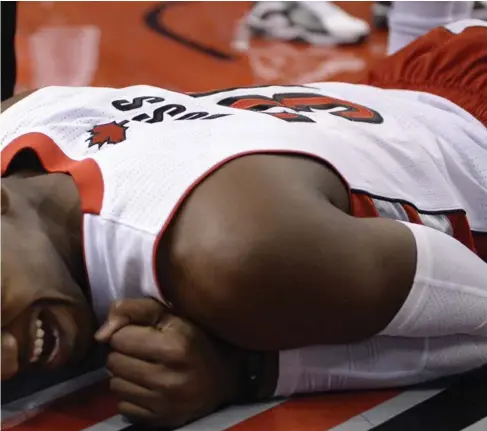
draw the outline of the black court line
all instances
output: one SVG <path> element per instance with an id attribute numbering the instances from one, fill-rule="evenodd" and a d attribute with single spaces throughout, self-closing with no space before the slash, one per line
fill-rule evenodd
<path id="1" fill-rule="evenodd" d="M 157 5 L 150 9 L 144 16 L 144 20 L 148 27 L 159 34 L 197 52 L 207 55 L 219 60 L 228 61 L 234 61 L 237 57 L 233 55 L 205 45 L 193 40 L 189 39 L 182 35 L 168 28 L 164 22 L 164 15 L 169 8 L 177 6 L 181 7 L 189 5 L 194 2 L 183 2 L 174 1 L 170 2 L 167 2 Z"/>
<path id="2" fill-rule="evenodd" d="M 375 427 L 370 431 L 460 431 L 487 417 L 487 367 L 482 370 L 473 373 L 460 379 L 444 391 L 416 406 Z"/>

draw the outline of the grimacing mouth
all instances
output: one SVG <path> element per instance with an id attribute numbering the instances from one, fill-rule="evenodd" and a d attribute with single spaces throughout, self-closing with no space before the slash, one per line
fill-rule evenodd
<path id="1" fill-rule="evenodd" d="M 85 325 L 77 319 L 77 315 L 72 308 L 73 304 L 67 304 L 54 301 L 51 303 L 47 301 L 42 301 L 42 303 L 37 305 L 32 313 L 29 314 L 27 335 L 22 341 L 22 355 L 23 359 L 22 363 L 28 368 L 49 370 L 54 369 L 71 361 L 75 351 L 85 350 L 85 344 L 88 344 L 88 336 L 84 337 L 83 331 L 79 330 Z M 62 308 L 58 307 L 62 304 Z"/>
<path id="2" fill-rule="evenodd" d="M 45 365 L 48 365 L 54 362 L 60 353 L 61 345 L 61 330 L 58 323 L 51 313 L 48 312 L 47 309 L 43 309 L 36 315 L 34 314 L 31 319 L 30 325 L 31 329 L 30 333 L 29 354 L 29 364 Z"/>

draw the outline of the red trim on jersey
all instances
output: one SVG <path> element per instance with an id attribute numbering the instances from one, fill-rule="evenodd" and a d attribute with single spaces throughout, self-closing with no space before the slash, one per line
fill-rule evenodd
<path id="1" fill-rule="evenodd" d="M 472 232 L 469 225 L 467 218 L 464 212 L 456 212 L 454 213 L 446 214 L 446 216 L 449 220 L 452 227 L 453 233 L 453 237 L 462 243 L 475 253 L 477 253 Z"/>
<path id="2" fill-rule="evenodd" d="M 471 250 L 479 255 L 483 260 L 487 261 L 487 234 L 478 233 L 476 234 L 471 231 L 466 214 L 462 211 L 456 211 L 456 212 L 444 214 L 449 220 L 452 227 L 453 237 L 465 245 Z M 351 202 L 352 206 L 352 215 L 358 217 L 380 217 L 372 198 L 365 193 L 361 192 L 352 192 L 352 198 Z M 401 203 L 404 209 L 410 222 L 416 224 L 423 225 L 419 212 L 411 205 L 406 203 Z"/>
<path id="3" fill-rule="evenodd" d="M 351 210 L 351 214 L 356 217 L 379 217 L 379 214 L 371 197 L 363 192 L 352 192 L 350 199 Z"/>
<path id="4" fill-rule="evenodd" d="M 34 151 L 45 170 L 50 173 L 66 173 L 72 176 L 80 195 L 82 213 L 99 214 L 102 204 L 104 188 L 102 175 L 99 167 L 93 159 L 89 158 L 79 161 L 74 160 L 68 157 L 50 137 L 41 133 L 35 132 L 25 134 L 18 137 L 8 144 L 1 152 L 1 170 L 2 176 L 7 172 L 8 168 L 17 155 L 22 151 L 28 149 Z"/>
<path id="5" fill-rule="evenodd" d="M 417 224 L 423 225 L 423 223 L 421 219 L 417 210 L 412 206 L 404 203 L 402 206 L 408 216 L 409 222 Z"/>
<path id="6" fill-rule="evenodd" d="M 487 233 L 473 232 L 473 240 L 479 256 L 480 256 L 480 258 L 487 262 Z"/>
<path id="7" fill-rule="evenodd" d="M 305 156 L 326 165 L 328 168 L 332 169 L 346 187 L 350 202 L 353 208 L 351 190 L 349 184 L 335 167 L 325 160 L 314 154 L 308 153 L 302 151 L 282 150 L 255 150 L 233 155 L 221 161 L 212 167 L 195 180 L 187 189 L 177 202 L 160 231 L 154 243 L 153 252 L 153 262 L 152 266 L 153 274 L 155 280 L 162 298 L 166 305 L 172 306 L 163 293 L 163 289 L 160 283 L 157 273 L 157 251 L 159 247 L 162 236 L 165 232 L 179 210 L 183 202 L 198 185 L 214 172 L 229 162 L 245 156 L 262 154 L 277 155 L 290 155 Z"/>

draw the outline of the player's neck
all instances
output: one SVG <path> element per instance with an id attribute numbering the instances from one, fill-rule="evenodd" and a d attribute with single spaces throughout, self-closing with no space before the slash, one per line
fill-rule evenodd
<path id="1" fill-rule="evenodd" d="M 17 181 L 23 182 L 20 186 L 25 197 L 37 213 L 43 230 L 65 263 L 73 278 L 84 290 L 87 284 L 83 257 L 82 234 L 82 216 L 79 195 L 74 182 L 70 176 L 63 174 L 43 174 L 32 176 L 27 175 Z"/>

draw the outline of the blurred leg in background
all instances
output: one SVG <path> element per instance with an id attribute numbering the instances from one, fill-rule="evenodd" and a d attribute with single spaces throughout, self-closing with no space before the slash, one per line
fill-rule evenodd
<path id="1" fill-rule="evenodd" d="M 388 15 L 394 3 L 398 3 L 399 2 L 385 1 L 375 1 L 372 7 L 372 14 L 374 27 L 378 29 L 387 29 L 388 25 Z M 485 20 L 487 20 L 487 1 L 473 1 L 473 9 L 470 18 Z"/>
<path id="2" fill-rule="evenodd" d="M 485 6 L 484 2 L 463 1 L 396 1 L 392 2 L 376 2 L 373 6 L 373 20 L 376 27 L 383 28 L 388 26 L 389 30 L 387 54 L 391 55 L 410 43 L 417 38 L 425 34 L 433 28 L 445 25 L 453 21 L 475 17 L 480 17 L 481 12 L 485 13 Z"/>
<path id="3" fill-rule="evenodd" d="M 14 92 L 16 76 L 15 38 L 17 11 L 17 2 L 11 1 L 7 2 L 1 2 L 1 101 L 11 98 Z"/>

